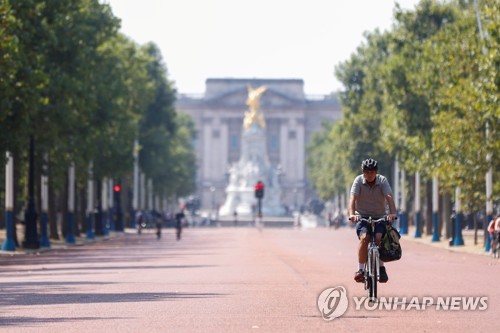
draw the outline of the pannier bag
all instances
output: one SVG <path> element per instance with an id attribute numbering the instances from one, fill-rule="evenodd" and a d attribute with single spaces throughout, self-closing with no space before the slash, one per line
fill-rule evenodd
<path id="1" fill-rule="evenodd" d="M 402 257 L 402 250 L 400 242 L 401 237 L 398 231 L 389 223 L 388 223 L 386 227 L 386 231 L 382 239 L 379 250 L 380 254 L 380 260 L 384 262 L 388 262 L 398 260 Z"/>

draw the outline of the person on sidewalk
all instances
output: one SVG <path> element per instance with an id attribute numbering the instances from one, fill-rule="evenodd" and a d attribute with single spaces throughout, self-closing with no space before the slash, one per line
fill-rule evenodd
<path id="1" fill-rule="evenodd" d="M 368 252 L 367 248 L 373 236 L 371 228 L 366 222 L 358 221 L 359 216 L 371 216 L 374 218 L 379 218 L 387 215 L 389 221 L 395 220 L 396 216 L 396 210 L 391 187 L 387 179 L 382 175 L 378 174 L 378 162 L 370 158 L 363 161 L 361 165 L 362 173 L 354 179 L 351 189 L 349 208 L 349 214 L 351 223 L 356 223 L 356 232 L 359 240 L 358 253 L 358 269 L 355 274 L 354 280 L 361 283 L 364 282 L 364 268 L 367 261 Z M 375 228 L 375 239 L 378 246 L 381 242 L 382 236 L 386 228 L 386 223 L 378 223 Z M 380 275 L 379 280 L 382 284 L 388 281 L 388 276 L 383 262 L 380 260 Z M 387 204 L 389 209 L 389 214 L 387 214 Z"/>
<path id="2" fill-rule="evenodd" d="M 233 223 L 235 227 L 238 225 L 238 214 L 236 208 L 233 213 Z"/>
<path id="3" fill-rule="evenodd" d="M 175 214 L 176 228 L 176 232 L 177 240 L 180 240 L 181 238 L 182 229 L 185 217 L 184 210 L 184 208 L 181 208 L 179 212 Z"/>
<path id="4" fill-rule="evenodd" d="M 496 250 L 496 246 L 497 244 L 500 240 L 500 215 L 497 215 L 496 217 L 491 220 L 488 226 L 488 231 L 491 238 L 491 252 L 494 254 Z"/>

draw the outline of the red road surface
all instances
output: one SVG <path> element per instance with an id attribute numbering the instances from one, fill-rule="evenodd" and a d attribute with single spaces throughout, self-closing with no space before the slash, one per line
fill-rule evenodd
<path id="1" fill-rule="evenodd" d="M 390 280 L 379 288 L 379 296 L 405 298 L 395 310 L 356 310 L 353 298 L 366 295 L 361 285 L 352 281 L 356 265 L 356 238 L 353 229 L 328 230 L 323 228 L 306 230 L 276 229 L 215 228 L 211 229 L 185 229 L 184 238 L 178 242 L 170 229 L 159 242 L 152 233 L 139 235 L 125 234 L 104 242 L 29 255 L 0 256 L 0 332 L 311 332 L 360 332 L 365 330 L 393 332 L 496 332 L 500 310 L 500 292 L 498 287 L 500 262 L 486 256 L 451 252 L 407 241 L 403 243 L 403 260 L 386 265 Z M 424 310 L 401 310 L 404 304 L 406 308 L 413 297 L 435 299 L 448 296 L 487 297 L 487 309 L 483 311 L 437 310 L 435 303 Z M 331 321 L 324 321 L 317 305 L 317 297 L 325 288 L 343 286 L 347 291 L 349 307 L 344 315 Z"/>

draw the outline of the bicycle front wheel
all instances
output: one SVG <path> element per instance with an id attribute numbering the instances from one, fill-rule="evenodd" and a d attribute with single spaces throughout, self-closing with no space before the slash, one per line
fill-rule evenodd
<path id="1" fill-rule="evenodd" d="M 371 270 L 369 278 L 370 280 L 370 300 L 374 302 L 377 300 L 377 286 L 379 269 L 379 265 L 377 253 L 373 250 L 371 257 L 370 255 L 371 265 Z"/>

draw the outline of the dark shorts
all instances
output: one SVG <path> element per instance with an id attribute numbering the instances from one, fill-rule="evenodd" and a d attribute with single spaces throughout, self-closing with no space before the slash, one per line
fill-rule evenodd
<path id="1" fill-rule="evenodd" d="M 359 239 L 362 234 L 366 233 L 370 236 L 372 236 L 372 229 L 370 225 L 366 222 L 362 221 L 363 222 L 357 222 L 356 225 L 356 231 L 358 238 Z M 385 233 L 386 227 L 386 222 L 382 222 L 375 224 L 375 233 L 381 233 L 381 234 Z"/>

